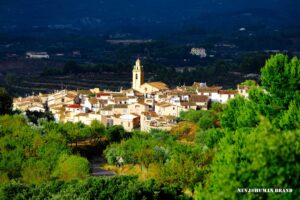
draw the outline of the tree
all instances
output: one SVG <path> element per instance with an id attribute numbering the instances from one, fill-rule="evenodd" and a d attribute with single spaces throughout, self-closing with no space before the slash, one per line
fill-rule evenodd
<path id="1" fill-rule="evenodd" d="M 167 160 L 165 165 L 162 169 L 161 172 L 161 176 L 157 178 L 163 183 L 167 184 L 174 185 L 181 188 L 190 188 L 194 186 L 194 184 L 200 180 L 200 170 L 196 167 L 197 163 L 193 160 L 188 155 L 184 154 L 178 154 L 180 155 L 175 155 L 170 159 Z"/>
<path id="2" fill-rule="evenodd" d="M 109 141 L 114 142 L 119 142 L 124 138 L 127 136 L 127 135 L 123 127 L 124 126 L 113 126 L 109 127 L 106 131 L 106 137 L 107 137 Z"/>
<path id="3" fill-rule="evenodd" d="M 97 142 L 100 137 L 105 135 L 105 126 L 103 124 L 96 120 L 93 120 L 91 123 L 90 127 L 91 133 L 91 137 L 90 137 L 92 141 Z"/>
<path id="4" fill-rule="evenodd" d="M 60 156 L 57 167 L 53 175 L 58 178 L 65 181 L 70 181 L 76 179 L 83 179 L 85 178 L 89 175 L 90 167 L 88 160 L 82 157 L 74 155 L 68 155 L 64 154 Z"/>
<path id="5" fill-rule="evenodd" d="M 300 129 L 300 103 L 295 101 L 292 101 L 289 106 L 289 108 L 287 111 L 283 111 L 278 123 L 280 128 L 287 130 L 298 129 Z"/>
<path id="6" fill-rule="evenodd" d="M 225 138 L 220 141 L 220 151 L 216 156 L 211 167 L 212 173 L 207 185 L 203 184 L 196 188 L 196 199 L 275 199 L 295 199 L 300 195 L 299 190 L 295 190 L 291 193 L 256 193 L 246 194 L 237 192 L 237 188 L 299 188 L 299 174 L 300 166 L 299 161 L 300 151 L 299 147 L 300 143 L 298 139 L 300 135 L 300 131 L 280 131 L 271 126 L 267 119 L 263 119 L 259 126 L 248 133 L 240 129 L 231 134 L 227 134 Z"/>
<path id="7" fill-rule="evenodd" d="M 298 58 L 294 57 L 293 59 L 289 60 L 288 56 L 282 54 L 278 54 L 273 56 L 267 61 L 265 65 L 261 71 L 261 82 L 264 89 L 269 92 L 272 97 L 274 102 L 280 107 L 287 109 L 291 101 L 294 100 L 300 101 L 300 62 Z"/>
<path id="8" fill-rule="evenodd" d="M 181 112 L 180 114 L 180 118 L 183 120 L 196 123 L 197 121 L 198 123 L 198 121 L 202 115 L 203 114 L 199 111 L 194 110 L 190 110 L 186 112 Z"/>
<path id="9" fill-rule="evenodd" d="M 223 129 L 219 129 L 211 128 L 213 129 L 203 130 L 199 130 L 196 134 L 196 140 L 195 138 L 196 143 L 203 145 L 205 145 L 210 148 L 212 148 L 219 143 L 220 140 L 225 136 L 224 131 Z"/>
<path id="10" fill-rule="evenodd" d="M 27 184 L 29 185 L 33 184 L 38 185 L 36 184 L 41 184 L 49 180 L 50 178 L 50 173 L 51 167 L 45 160 L 41 160 L 29 159 L 24 165 L 21 172 L 22 176 L 22 181 Z"/>
<path id="11" fill-rule="evenodd" d="M 223 128 L 227 128 L 231 130 L 235 130 L 239 128 L 249 127 L 254 127 L 258 124 L 259 120 L 259 113 L 256 111 L 255 106 L 252 101 L 250 101 L 244 98 L 245 97 L 238 97 L 231 100 L 227 103 L 221 116 L 221 124 Z"/>
<path id="12" fill-rule="evenodd" d="M 41 120 L 48 121 L 53 121 L 54 119 L 54 117 L 52 113 L 51 112 L 47 112 L 31 111 L 27 110 L 26 113 L 26 115 L 29 121 L 35 124 L 39 124 L 37 123 L 41 121 Z"/>
<path id="13" fill-rule="evenodd" d="M 266 116 L 276 127 L 285 128 L 283 129 L 292 128 L 296 128 L 295 121 L 297 118 L 297 114 L 299 107 L 296 102 L 300 102 L 300 63 L 299 59 L 295 57 L 291 60 L 285 55 L 281 54 L 277 54 L 269 59 L 264 66 L 261 71 L 261 77 L 262 87 L 260 88 L 258 87 L 250 90 L 249 94 L 249 98 L 254 104 L 256 109 L 261 115 Z M 288 117 L 292 120 L 294 117 L 294 120 L 290 122 L 287 121 Z M 295 125 L 291 125 L 292 122 Z M 290 109 L 293 108 L 293 111 Z"/>
<path id="14" fill-rule="evenodd" d="M 0 88 L 0 114 L 6 114 L 11 112 L 12 106 L 12 99 L 5 89 L 4 88 Z"/>
<path id="15" fill-rule="evenodd" d="M 64 131 L 70 143 L 71 142 L 75 142 L 76 147 L 77 147 L 78 141 L 85 137 L 84 133 L 85 134 L 89 133 L 85 131 L 83 131 L 86 126 L 83 123 L 79 122 L 76 123 L 68 122 L 64 124 L 62 124 L 62 128 Z"/>
<path id="16" fill-rule="evenodd" d="M 198 124 L 198 126 L 202 129 L 207 130 L 205 129 L 213 128 L 216 120 L 216 118 L 211 111 L 203 111 L 203 113 L 197 124 Z"/>

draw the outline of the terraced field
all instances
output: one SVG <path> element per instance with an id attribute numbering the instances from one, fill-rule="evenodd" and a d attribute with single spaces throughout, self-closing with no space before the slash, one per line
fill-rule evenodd
<path id="1" fill-rule="evenodd" d="M 54 91 L 54 90 L 63 89 L 75 90 L 80 89 L 89 89 L 97 87 L 101 89 L 105 89 L 118 90 L 122 87 L 123 88 L 127 88 L 131 87 L 131 73 L 103 73 L 101 74 L 88 74 L 80 75 L 58 76 L 45 77 L 39 76 L 33 76 L 23 77 L 25 76 L 20 77 L 16 83 L 10 85 L 11 89 L 15 95 L 22 95 L 31 94 L 32 92 L 37 93 L 41 92 L 42 93 L 46 93 Z"/>

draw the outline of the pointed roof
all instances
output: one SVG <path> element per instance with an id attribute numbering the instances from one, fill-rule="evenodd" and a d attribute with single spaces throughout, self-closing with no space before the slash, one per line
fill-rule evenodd
<path id="1" fill-rule="evenodd" d="M 138 58 L 135 63 L 133 70 L 140 71 L 142 71 L 143 70 L 143 66 L 141 64 L 141 60 Z"/>
<path id="2" fill-rule="evenodd" d="M 168 90 L 169 89 L 168 85 L 162 82 L 148 82 L 144 84 L 147 84 L 159 90 Z"/>

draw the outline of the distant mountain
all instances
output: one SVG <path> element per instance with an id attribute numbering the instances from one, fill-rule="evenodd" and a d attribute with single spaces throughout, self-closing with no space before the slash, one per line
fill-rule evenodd
<path id="1" fill-rule="evenodd" d="M 111 32 L 130 32 L 140 34 L 162 33 L 166 31 L 183 29 L 188 26 L 198 25 L 206 29 L 212 29 L 223 30 L 236 28 L 242 26 L 249 26 L 258 25 L 280 27 L 288 25 L 299 25 L 300 13 L 299 14 L 300 1 L 292 0 L 87 0 L 85 1 L 79 0 L 0 0 L 0 30 L 4 31 L 30 30 L 39 28 L 56 29 L 67 29 L 80 31 Z"/>

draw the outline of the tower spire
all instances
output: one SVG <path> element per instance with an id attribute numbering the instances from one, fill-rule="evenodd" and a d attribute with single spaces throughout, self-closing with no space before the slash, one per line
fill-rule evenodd
<path id="1" fill-rule="evenodd" d="M 137 70 L 142 70 L 143 66 L 141 64 L 141 60 L 138 58 L 135 63 L 134 69 Z"/>
<path id="2" fill-rule="evenodd" d="M 132 83 L 132 88 L 136 90 L 139 90 L 141 86 L 144 82 L 144 76 L 143 67 L 141 63 L 141 60 L 138 58 L 136 61 L 134 66 L 133 69 L 132 76 L 133 74 Z"/>

